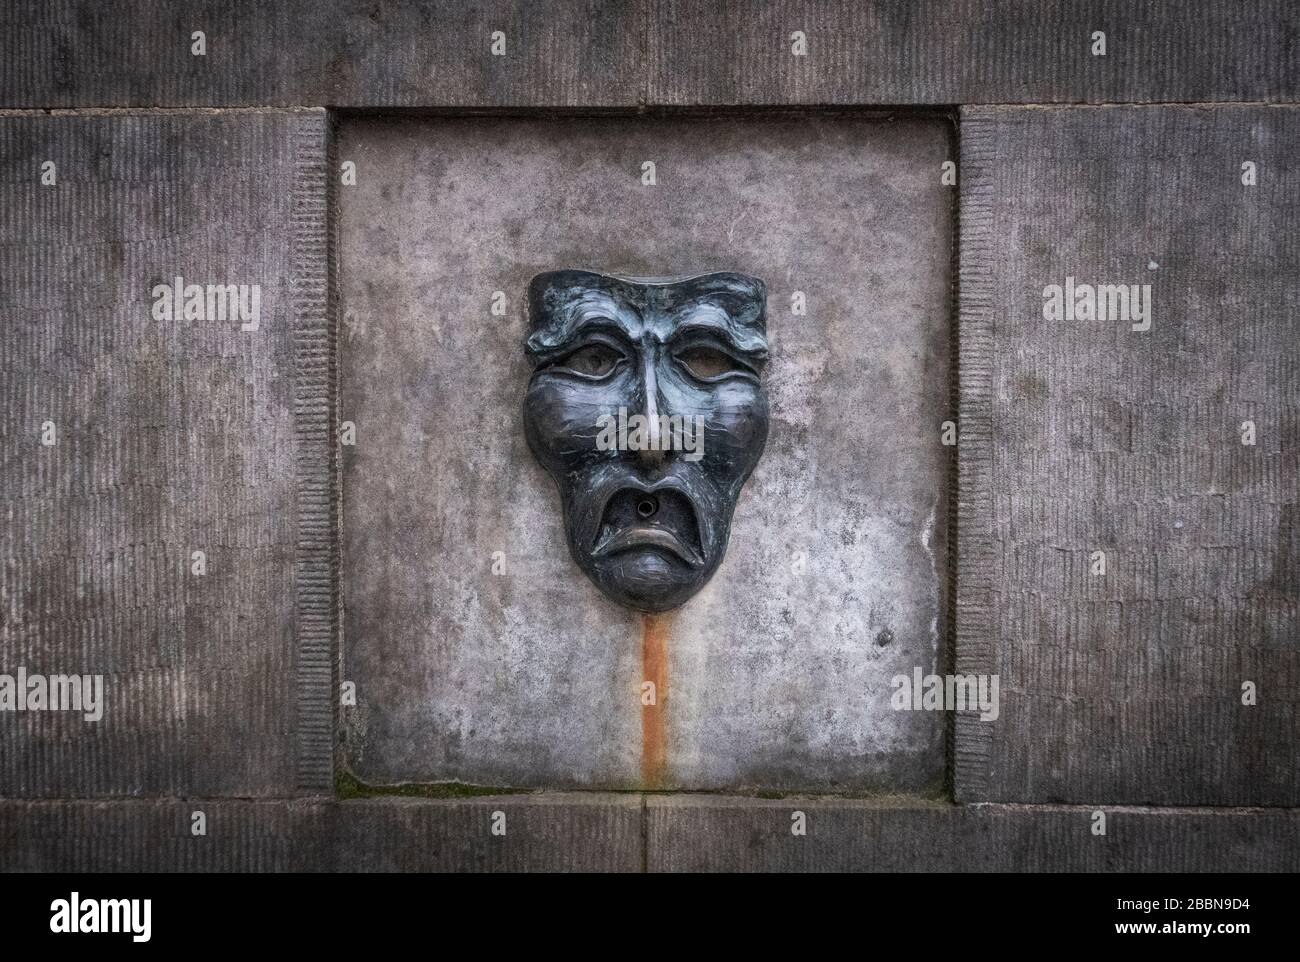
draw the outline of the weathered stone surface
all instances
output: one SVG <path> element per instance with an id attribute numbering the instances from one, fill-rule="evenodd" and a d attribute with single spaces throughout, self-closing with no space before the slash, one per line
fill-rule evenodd
<path id="1" fill-rule="evenodd" d="M 1300 188 L 1292 161 L 1300 147 L 1300 113 L 1294 107 L 967 109 L 962 113 L 960 547 L 957 628 L 959 670 L 1000 673 L 1003 708 L 995 725 L 958 717 L 956 787 L 959 799 L 1132 803 L 1295 805 L 1300 799 L 1300 540 L 1296 490 L 1300 464 L 1300 347 L 1294 322 L 1300 274 Z M 1135 332 L 1128 321 L 1045 320 L 1043 290 L 1068 278 L 1085 283 L 1151 285 L 1151 330 Z M 1258 705 L 1241 704 L 1246 681 L 1258 687 Z M 1242 184 L 1246 161 L 1256 164 L 1257 185 Z M 1256 445 L 1241 443 L 1246 420 L 1256 425 Z M 1106 575 L 1092 573 L 1095 551 L 1106 554 Z"/>
<path id="2" fill-rule="evenodd" d="M 326 416 L 324 111 L 0 117 L 0 397 L 0 485 L 4 531 L 0 591 L 0 673 L 102 674 L 105 691 L 102 721 L 88 722 L 73 712 L 0 712 L 0 795 L 11 797 L 164 794 L 285 794 L 330 782 L 328 422 Z M 258 330 L 243 331 L 241 320 L 155 320 L 153 288 L 180 276 L 189 284 L 258 284 L 261 296 Z M 298 465 L 325 482 L 298 497 Z M 193 574 L 194 551 L 205 551 L 207 574 Z M 54 162 L 55 184 L 41 184 L 44 162 Z M 53 445 L 41 443 L 47 421 L 54 426 Z M 323 583 L 324 605 L 309 597 Z"/>
<path id="3" fill-rule="evenodd" d="M 356 160 L 359 183 L 341 190 L 341 419 L 357 424 L 357 445 L 344 450 L 345 671 L 361 702 L 348 716 L 351 765 L 372 782 L 460 780 L 490 785 L 867 788 L 934 792 L 942 785 L 944 719 L 939 713 L 891 711 L 892 675 L 935 667 L 942 650 L 947 462 L 938 427 L 947 414 L 952 192 L 938 176 L 949 153 L 949 127 L 940 120 L 884 121 L 830 117 L 803 120 L 347 121 L 341 132 L 339 158 Z M 555 487 L 526 449 L 522 433 L 524 293 L 532 275 L 560 266 L 648 276 L 738 269 L 768 282 L 772 428 L 763 457 L 739 500 L 726 559 L 711 583 L 670 621 L 657 721 L 643 717 L 640 685 L 653 675 L 642 619 L 604 599 L 568 557 Z M 506 317 L 490 314 L 495 290 L 509 299 Z M 642 162 L 655 161 L 657 185 L 642 184 Z M 790 312 L 796 290 L 807 296 L 807 316 Z"/>
<path id="4" fill-rule="evenodd" d="M 449 801 L 401 800 L 346 801 L 333 808 L 329 839 L 337 854 L 333 865 L 339 871 L 478 871 L 637 872 L 643 870 L 642 799 L 637 794 L 592 794 L 513 795 Z M 493 835 L 494 827 L 504 835 Z"/>
<path id="5" fill-rule="evenodd" d="M 694 796 L 646 796 L 646 850 L 648 871 L 1004 872 L 1009 871 L 1123 872 L 1296 871 L 1300 864 L 1300 812 L 1134 808 L 1106 809 L 1106 835 L 1093 835 L 1093 807 L 980 805 L 958 806 L 940 803 L 925 807 L 903 803 L 786 799 L 778 801 Z M 794 812 L 803 812 L 804 836 L 793 835 Z"/>
<path id="6" fill-rule="evenodd" d="M 11 0 L 0 7 L 0 107 L 318 105 L 362 107 L 727 105 L 734 104 L 907 104 L 1294 100 L 1300 95 L 1297 43 L 1300 13 L 1290 0 L 1190 0 L 1173 7 L 1120 0 L 856 0 L 554 0 L 421 3 L 417 0 L 308 0 L 239 4 L 208 0 L 162 5 L 150 0 Z M 806 34 L 808 55 L 792 55 L 791 33 Z M 205 31 L 207 55 L 193 56 L 191 34 Z M 1092 55 L 1092 33 L 1106 32 L 1107 54 Z M 491 55 L 493 31 L 506 34 L 505 56 Z"/>
<path id="7" fill-rule="evenodd" d="M 1295 810 L 1107 809 L 1106 836 L 1093 835 L 1091 807 L 917 804 L 789 798 L 777 802 L 735 797 L 558 794 L 505 796 L 443 801 L 404 799 L 280 801 L 178 800 L 0 802 L 0 871 L 457 871 L 681 872 L 698 871 L 986 872 L 991 871 L 1197 871 L 1293 872 L 1300 869 L 1300 814 Z M 195 810 L 205 813 L 207 835 L 197 838 L 190 833 Z M 803 811 L 807 835 L 793 836 L 791 814 Z M 492 834 L 495 812 L 504 814 L 505 836 Z"/>
<path id="8" fill-rule="evenodd" d="M 873 0 L 727 0 L 704 4 L 689 0 L 650 0 L 647 104 L 965 104 L 992 103 L 1295 100 L 1300 93 L 1299 9 L 1287 0 L 1261 0 L 1227 5 L 1208 0 L 1171 6 L 1116 0 Z M 1094 31 L 1106 33 L 1106 56 L 1092 54 Z M 808 54 L 793 55 L 792 33 L 804 32 Z"/>
<path id="9" fill-rule="evenodd" d="M 138 872 L 329 871 L 336 856 L 326 831 L 334 804 L 323 801 L 255 801 L 228 799 L 150 799 L 123 801 L 66 800 L 30 802 L 0 802 L 0 872 L 66 872 L 79 871 Z M 192 833 L 200 823 L 207 834 L 197 836 Z"/>
<path id="10" fill-rule="evenodd" d="M 541 871 L 640 871 L 642 867 L 642 801 L 638 795 L 515 795 L 442 801 L 415 799 L 320 801 L 155 800 L 121 803 L 0 803 L 0 871 Z M 204 813 L 206 834 L 199 838 L 191 833 L 196 810 Z"/>
<path id="11" fill-rule="evenodd" d="M 0 63 L 0 106 L 430 106 L 434 105 L 635 106 L 643 85 L 644 14 L 641 3 L 597 0 L 534 0 L 525 4 L 503 0 L 426 3 L 413 0 L 291 0 L 274 3 L 230 3 L 223 0 L 188 0 L 183 4 L 160 5 L 152 0 L 125 0 L 112 6 L 78 0 L 17 0 L 0 7 L 0 29 L 5 55 Z M 205 33 L 206 54 L 194 56 L 191 36 L 197 30 Z M 505 34 L 504 56 L 492 55 L 493 33 Z"/>

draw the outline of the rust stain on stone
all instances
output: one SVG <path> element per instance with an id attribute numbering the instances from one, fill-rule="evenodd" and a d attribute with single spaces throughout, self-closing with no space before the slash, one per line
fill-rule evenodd
<path id="1" fill-rule="evenodd" d="M 667 665 L 672 614 L 648 615 L 643 615 L 641 716 L 642 724 L 642 757 L 641 764 L 642 782 L 645 787 L 661 787 L 665 784 L 667 760 L 665 709 L 664 703 L 667 693 Z M 645 682 L 653 683 L 653 699 L 649 698 Z"/>

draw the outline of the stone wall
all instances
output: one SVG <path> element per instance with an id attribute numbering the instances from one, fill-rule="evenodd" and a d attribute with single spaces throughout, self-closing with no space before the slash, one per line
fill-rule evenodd
<path id="1" fill-rule="evenodd" d="M 102 675 L 104 715 L 0 711 L 0 867 L 7 869 L 841 869 L 1294 870 L 1299 869 L 1297 400 L 1298 10 L 1285 0 L 1136 6 L 1118 0 L 597 2 L 181 4 L 15 1 L 0 8 L 0 498 L 0 673 Z M 664 781 L 646 781 L 636 623 L 595 596 L 559 548 L 553 495 L 513 428 L 522 282 L 557 256 L 650 273 L 746 258 L 768 275 L 774 319 L 794 288 L 813 294 L 806 324 L 774 323 L 773 393 L 783 418 L 740 506 L 729 561 L 675 627 Z M 1000 718 L 887 711 L 888 677 L 910 665 L 999 676 Z M 1078 284 L 1149 286 L 1150 321 L 1045 315 L 1045 288 Z M 159 317 L 156 289 L 188 284 L 257 285 L 259 318 Z M 409 415 L 434 409 L 500 423 L 503 445 L 487 455 Z M 634 174 L 663 143 L 668 173 L 648 204 Z M 810 443 L 843 394 L 867 414 Z M 810 535 L 808 579 L 774 575 Z M 451 484 L 483 506 L 467 518 L 447 506 Z M 939 441 L 944 419 L 958 421 L 956 456 Z M 638 794 L 661 785 L 731 794 Z M 496 812 L 510 818 L 508 842 L 490 835 Z M 487 312 L 496 289 L 513 305 L 503 318 Z M 511 575 L 484 571 L 501 549 Z M 632 228 L 616 245 L 610 212 Z M 907 375 L 879 392 L 868 378 Z M 352 419 L 357 445 L 335 443 Z"/>

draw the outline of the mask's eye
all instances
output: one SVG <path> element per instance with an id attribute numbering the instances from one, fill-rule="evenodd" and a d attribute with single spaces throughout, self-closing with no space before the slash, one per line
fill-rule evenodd
<path id="1" fill-rule="evenodd" d="M 587 377 L 602 377 L 610 373 L 621 359 L 621 355 L 608 346 L 600 344 L 593 344 L 580 349 L 569 355 L 562 361 L 560 366 Z"/>
<path id="2" fill-rule="evenodd" d="M 697 378 L 708 380 L 732 372 L 745 370 L 744 366 L 724 352 L 708 347 L 697 346 L 688 349 L 676 355 L 677 359 Z"/>

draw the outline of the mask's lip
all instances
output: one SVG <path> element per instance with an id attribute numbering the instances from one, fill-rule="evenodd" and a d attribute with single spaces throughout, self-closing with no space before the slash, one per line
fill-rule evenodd
<path id="1" fill-rule="evenodd" d="M 593 549 L 593 557 L 603 557 L 642 547 L 662 548 L 676 555 L 693 567 L 701 567 L 704 561 L 669 530 L 645 525 L 637 525 L 615 534 L 607 534 Z"/>
<path id="2" fill-rule="evenodd" d="M 681 495 L 690 508 L 696 537 L 702 547 L 704 543 L 704 534 L 698 510 L 689 492 L 680 484 L 669 477 L 653 483 L 646 483 L 635 478 L 627 478 L 617 485 L 611 486 L 602 498 L 595 514 L 596 522 L 595 544 L 592 550 L 593 556 L 599 557 L 642 546 L 662 547 L 673 552 L 692 565 L 698 567 L 703 565 L 703 557 L 674 534 L 662 528 L 645 525 L 636 525 L 616 535 L 606 534 L 602 523 L 611 500 L 620 492 L 630 490 L 645 494 L 652 494 L 667 491 Z"/>

